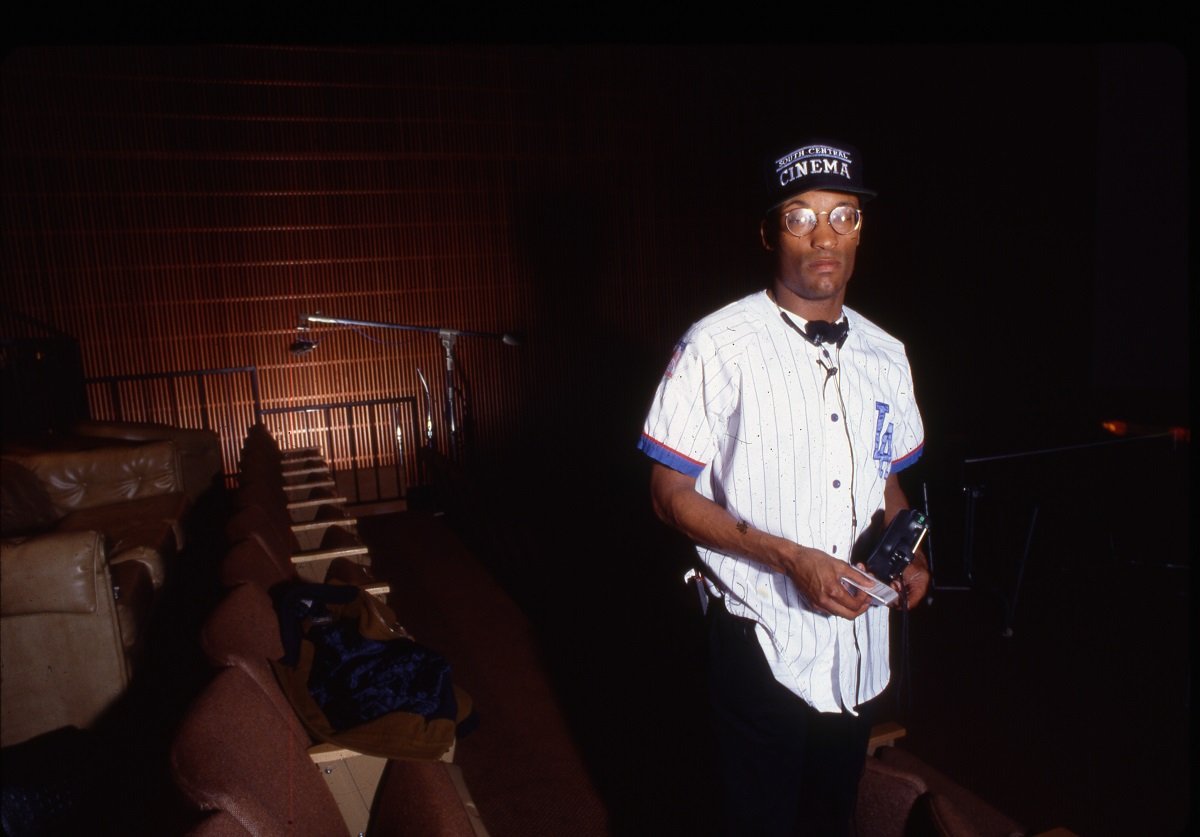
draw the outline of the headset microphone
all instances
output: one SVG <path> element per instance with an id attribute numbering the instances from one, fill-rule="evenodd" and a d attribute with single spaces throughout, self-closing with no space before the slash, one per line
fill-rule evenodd
<path id="1" fill-rule="evenodd" d="M 830 323 L 826 321 L 808 321 L 802 329 L 780 307 L 779 312 L 784 322 L 804 339 L 815 346 L 820 346 L 824 343 L 833 344 L 840 349 L 847 339 L 849 327 L 848 321 L 844 319 L 836 323 Z"/>
<path id="2" fill-rule="evenodd" d="M 848 321 L 844 319 L 836 323 L 830 323 L 826 321 L 807 321 L 804 331 L 805 337 L 814 345 L 818 346 L 824 343 L 835 344 L 840 350 L 848 335 Z"/>

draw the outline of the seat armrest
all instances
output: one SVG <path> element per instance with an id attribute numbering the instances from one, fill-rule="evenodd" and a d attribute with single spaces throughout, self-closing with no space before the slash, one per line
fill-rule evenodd
<path id="1" fill-rule="evenodd" d="M 314 489 L 321 488 L 335 488 L 336 484 L 335 480 L 323 478 L 318 474 L 309 480 L 293 482 L 289 482 L 282 485 L 282 489 L 286 492 L 292 492 L 297 493 L 306 491 L 310 492 Z"/>
<path id="2" fill-rule="evenodd" d="M 881 747 L 894 745 L 896 740 L 905 736 L 907 732 L 903 726 L 895 722 L 883 722 L 872 726 L 870 733 L 867 751 L 869 755 L 875 755 L 876 751 Z"/>
<path id="3" fill-rule="evenodd" d="M 322 459 L 323 455 L 318 447 L 305 447 L 301 448 L 279 448 L 279 454 L 284 461 L 298 459 Z"/>
<path id="4" fill-rule="evenodd" d="M 297 541 L 304 550 L 315 549 L 319 547 L 327 531 L 332 527 L 341 527 L 351 532 L 355 531 L 358 522 L 356 518 L 343 518 L 338 520 L 319 520 L 292 524 L 291 529 Z"/>
<path id="5" fill-rule="evenodd" d="M 324 583 L 328 568 L 334 559 L 348 559 L 364 565 L 370 565 L 371 558 L 367 547 L 362 545 L 354 546 L 343 546 L 307 551 L 292 555 L 291 560 L 296 572 L 303 580 L 315 583 Z"/>
<path id="6" fill-rule="evenodd" d="M 313 460 L 309 460 L 290 464 L 284 464 L 280 469 L 280 473 L 285 483 L 289 482 L 304 481 L 312 478 L 312 475 L 328 476 L 330 472 L 328 466 L 324 462 Z"/>
<path id="7" fill-rule="evenodd" d="M 317 507 L 325 505 L 344 505 L 348 499 L 343 495 L 334 494 L 326 488 L 312 490 L 308 495 L 300 496 L 288 496 L 285 492 L 286 506 L 290 509 L 294 508 Z"/>
<path id="8" fill-rule="evenodd" d="M 336 558 L 350 558 L 362 556 L 370 556 L 367 546 L 360 545 L 358 546 L 347 546 L 319 549 L 297 553 L 291 556 L 293 564 L 298 565 L 315 562 L 330 561 Z"/>

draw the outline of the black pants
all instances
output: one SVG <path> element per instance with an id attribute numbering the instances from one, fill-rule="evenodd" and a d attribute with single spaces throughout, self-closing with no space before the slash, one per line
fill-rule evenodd
<path id="1" fill-rule="evenodd" d="M 724 789 L 724 834 L 831 837 L 852 834 L 851 824 L 870 731 L 873 701 L 858 708 L 859 715 L 819 713 L 775 680 L 755 636 L 753 622 L 730 615 L 715 598 L 709 608 L 709 686 Z"/>

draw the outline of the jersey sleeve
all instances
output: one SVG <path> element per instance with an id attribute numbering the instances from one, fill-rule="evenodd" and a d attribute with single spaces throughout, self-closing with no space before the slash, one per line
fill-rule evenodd
<path id="1" fill-rule="evenodd" d="M 653 398 L 638 445 L 639 449 L 659 463 L 692 477 L 698 476 L 714 456 L 719 429 L 712 407 L 711 381 L 706 374 L 707 366 L 702 337 L 690 331 L 677 346 Z"/>
<path id="2" fill-rule="evenodd" d="M 925 441 L 923 422 L 916 401 L 910 368 L 906 368 L 904 399 L 898 420 L 893 448 L 895 452 L 890 471 L 895 474 L 915 464 L 922 455 Z"/>

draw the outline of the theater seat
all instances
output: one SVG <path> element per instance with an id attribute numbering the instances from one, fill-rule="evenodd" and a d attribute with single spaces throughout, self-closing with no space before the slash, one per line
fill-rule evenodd
<path id="1" fill-rule="evenodd" d="M 245 671 L 235 666 L 221 670 L 188 711 L 171 748 L 171 769 L 177 786 L 184 796 L 203 810 L 222 811 L 251 834 L 292 835 L 296 837 L 331 837 L 348 833 L 337 804 L 307 752 L 309 738 L 296 720 L 282 715 Z M 230 824 L 222 820 L 212 827 L 223 828 Z"/>
<path id="2" fill-rule="evenodd" d="M 384 718 L 332 739 L 314 739 L 313 729 L 306 729 L 307 756 L 317 764 L 342 816 L 352 832 L 360 831 L 372 820 L 382 829 L 375 833 L 421 837 L 463 837 L 487 834 L 458 767 L 449 763 L 453 749 L 438 759 L 435 752 L 409 758 L 385 758 L 386 752 L 401 746 L 409 731 L 398 718 L 394 724 Z M 239 668 L 279 714 L 295 721 L 297 712 L 282 690 L 267 661 L 278 660 L 284 653 L 277 618 L 268 594 L 254 583 L 243 583 L 228 591 L 204 623 L 199 645 L 212 665 Z M 457 691 L 464 713 L 469 709 L 469 696 Z"/>
<path id="3" fill-rule="evenodd" d="M 61 727 L 89 728 L 125 693 L 139 657 L 153 601 L 153 586 L 148 572 L 139 561 L 109 566 L 103 536 L 97 531 L 54 532 L 27 538 L 5 540 L 0 547 L 0 684 L 0 744 L 6 747 Z"/>

